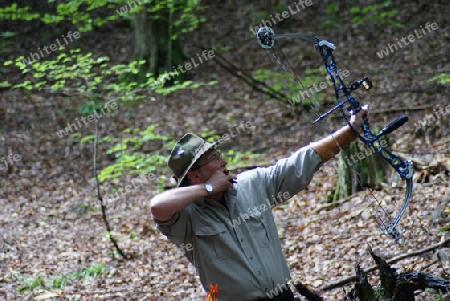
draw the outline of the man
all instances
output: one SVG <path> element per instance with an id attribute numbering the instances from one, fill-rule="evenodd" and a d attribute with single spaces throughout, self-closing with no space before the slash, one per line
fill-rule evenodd
<path id="1" fill-rule="evenodd" d="M 195 134 L 186 134 L 177 142 L 170 155 L 168 165 L 174 173 L 177 187 L 154 197 L 151 202 L 151 213 L 159 229 L 170 241 L 178 246 L 191 246 L 185 249 L 185 256 L 195 267 L 205 290 L 218 284 L 218 288 L 220 301 L 286 300 L 291 301 L 294 297 L 287 284 L 290 278 L 289 271 L 281 246 L 271 208 L 276 205 L 291 198 L 299 192 L 307 187 L 318 168 L 358 137 L 348 124 L 328 137 L 301 148 L 287 158 L 279 160 L 275 165 L 265 168 L 259 168 L 241 173 L 237 177 L 226 170 L 226 162 L 214 148 L 215 144 L 206 142 Z M 357 114 L 352 116 L 350 122 L 353 128 L 360 130 L 363 115 L 366 111 L 362 110 Z"/>

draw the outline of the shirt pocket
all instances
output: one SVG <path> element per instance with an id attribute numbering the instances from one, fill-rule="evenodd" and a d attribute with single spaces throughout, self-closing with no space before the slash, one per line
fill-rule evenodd
<path id="1" fill-rule="evenodd" d="M 197 247 L 199 252 L 205 259 L 210 260 L 221 260 L 226 259 L 231 257 L 231 248 L 235 243 L 232 238 L 225 226 L 220 224 L 215 225 L 201 226 L 197 226 L 195 231 Z"/>
<path id="2" fill-rule="evenodd" d="M 256 215 L 254 216 L 250 216 L 247 222 L 248 222 L 249 227 L 255 239 L 261 247 L 269 247 L 271 244 L 270 234 L 268 230 L 268 226 L 265 222 L 264 218 L 260 215 Z"/>

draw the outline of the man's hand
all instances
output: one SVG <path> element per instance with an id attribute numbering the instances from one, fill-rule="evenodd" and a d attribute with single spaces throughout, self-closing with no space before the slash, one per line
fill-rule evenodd
<path id="1" fill-rule="evenodd" d="M 353 128 L 357 130 L 359 134 L 363 134 L 362 124 L 363 118 L 364 115 L 368 116 L 368 111 L 367 113 L 368 106 L 366 105 L 360 108 L 362 109 L 356 114 L 352 115 L 350 119 L 350 123 L 353 127 Z"/>
<path id="2" fill-rule="evenodd" d="M 216 170 L 212 175 L 207 181 L 208 182 L 213 186 L 213 194 L 225 191 L 228 189 L 233 187 L 232 180 L 237 176 L 229 172 L 227 175 L 223 170 Z"/>

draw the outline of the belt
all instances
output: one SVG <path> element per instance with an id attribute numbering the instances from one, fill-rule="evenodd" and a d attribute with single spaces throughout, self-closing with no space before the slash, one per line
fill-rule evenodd
<path id="1" fill-rule="evenodd" d="M 287 289 L 285 289 L 280 293 L 276 296 L 272 298 L 260 298 L 255 301 L 291 301 L 295 298 L 293 293 L 289 287 L 290 286 L 286 285 Z"/>

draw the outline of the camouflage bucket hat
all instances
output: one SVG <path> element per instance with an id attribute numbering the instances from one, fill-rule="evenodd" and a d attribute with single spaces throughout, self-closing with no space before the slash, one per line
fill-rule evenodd
<path id="1" fill-rule="evenodd" d="M 168 165 L 174 173 L 172 176 L 175 180 L 177 184 L 177 187 L 181 186 L 188 172 L 199 158 L 206 152 L 212 148 L 217 145 L 217 142 L 211 143 L 207 142 L 203 139 L 196 135 L 191 133 L 187 133 L 181 138 L 177 142 L 172 150 L 168 161 Z"/>

